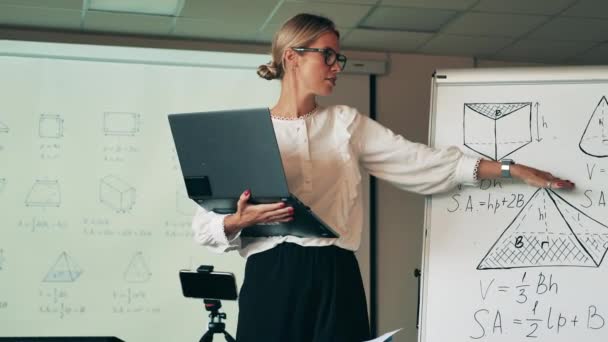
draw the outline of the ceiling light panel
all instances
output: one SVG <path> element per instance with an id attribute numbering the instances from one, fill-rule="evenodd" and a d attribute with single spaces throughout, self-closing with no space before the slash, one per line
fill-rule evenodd
<path id="1" fill-rule="evenodd" d="M 245 41 L 250 41 L 255 39 L 258 35 L 257 25 L 253 25 L 244 23 L 236 22 L 203 20 L 197 19 L 181 18 L 177 20 L 174 35 L 205 39 L 218 40 Z"/>
<path id="2" fill-rule="evenodd" d="M 400 6 L 422 8 L 444 9 L 459 10 L 463 10 L 467 9 L 479 0 L 381 0 L 380 5 L 385 6 Z"/>
<path id="3" fill-rule="evenodd" d="M 26 7 L 33 7 L 52 8 L 65 9 L 82 10 L 82 0 L 1 0 L 0 3 L 3 5 L 12 5 Z"/>
<path id="4" fill-rule="evenodd" d="M 180 17 L 191 18 L 242 24 L 255 25 L 259 27 L 263 24 L 276 5 L 278 0 L 220 0 L 186 0 L 180 14 Z"/>
<path id="5" fill-rule="evenodd" d="M 87 30 L 110 32 L 140 34 L 152 34 L 157 35 L 168 34 L 171 29 L 173 19 L 167 16 L 149 15 L 92 11 L 87 13 L 83 27 Z"/>
<path id="6" fill-rule="evenodd" d="M 507 14 L 467 12 L 463 15 L 450 22 L 442 31 L 445 33 L 478 36 L 490 36 L 513 37 L 518 37 L 529 32 L 546 21 L 550 17 L 531 15 Z"/>
<path id="7" fill-rule="evenodd" d="M 435 32 L 451 18 L 459 12 L 448 10 L 443 10 L 399 7 L 387 7 L 383 6 L 375 9 L 363 22 L 359 27 L 365 28 L 388 29 L 410 31 Z"/>
<path id="8" fill-rule="evenodd" d="M 90 0 L 89 10 L 119 12 L 137 14 L 148 14 L 172 16 L 176 15 L 179 0 L 156 0 L 136 1 L 114 0 Z"/>
<path id="9" fill-rule="evenodd" d="M 8 6 L 0 5 L 0 23 L 4 25 L 9 25 L 29 27 L 51 28 L 60 29 L 80 29 L 81 11 L 77 10 L 71 10 L 35 7 L 28 7 Z"/>
<path id="10" fill-rule="evenodd" d="M 347 4 L 325 3 L 317 3 L 283 2 L 281 5 L 271 18 L 268 24 L 281 24 L 288 19 L 297 14 L 304 13 L 321 14 L 333 20 L 337 26 L 350 28 L 356 26 L 368 13 L 373 6 Z"/>

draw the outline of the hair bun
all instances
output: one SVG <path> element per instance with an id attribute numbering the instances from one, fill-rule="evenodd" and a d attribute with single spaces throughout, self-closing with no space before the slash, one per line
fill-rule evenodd
<path id="1" fill-rule="evenodd" d="M 257 74 L 261 77 L 267 80 L 277 79 L 277 68 L 274 62 L 269 62 L 271 63 L 261 65 L 258 67 Z"/>

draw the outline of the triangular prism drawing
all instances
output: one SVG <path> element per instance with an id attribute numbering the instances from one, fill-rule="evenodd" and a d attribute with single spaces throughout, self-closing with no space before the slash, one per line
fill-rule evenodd
<path id="1" fill-rule="evenodd" d="M 4 123 L 0 121 L 0 133 L 5 133 L 9 132 L 9 127 Z"/>
<path id="2" fill-rule="evenodd" d="M 66 252 L 62 252 L 53 266 L 49 271 L 43 280 L 43 282 L 74 282 L 83 272 L 81 268 L 76 264 L 72 258 L 68 256 Z"/>
<path id="3" fill-rule="evenodd" d="M 597 267 L 601 264 L 608 249 L 608 227 L 582 212 L 552 190 L 544 189 L 538 189 L 524 206 L 478 265 L 477 270 L 556 266 Z"/>
<path id="4" fill-rule="evenodd" d="M 608 130 L 606 126 L 608 126 L 608 102 L 605 96 L 603 96 L 596 107 L 589 121 L 581 138 L 579 145 L 580 148 L 585 154 L 596 157 L 608 157 Z"/>
<path id="5" fill-rule="evenodd" d="M 151 273 L 144 259 L 142 252 L 137 252 L 133 257 L 124 274 L 124 279 L 128 282 L 134 283 L 138 283 L 147 282 L 151 277 Z"/>
<path id="6" fill-rule="evenodd" d="M 463 129 L 464 145 L 468 148 L 484 156 L 493 160 L 501 160 L 532 142 L 531 122 L 532 114 L 532 102 L 521 102 L 519 103 L 465 103 L 464 108 Z"/>

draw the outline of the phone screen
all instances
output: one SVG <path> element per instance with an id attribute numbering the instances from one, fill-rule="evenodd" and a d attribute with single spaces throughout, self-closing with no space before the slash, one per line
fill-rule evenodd
<path id="1" fill-rule="evenodd" d="M 237 300 L 237 294 L 236 281 L 233 273 L 215 272 L 180 271 L 180 278 L 183 294 L 185 297 L 189 297 L 209 299 L 232 300 Z"/>

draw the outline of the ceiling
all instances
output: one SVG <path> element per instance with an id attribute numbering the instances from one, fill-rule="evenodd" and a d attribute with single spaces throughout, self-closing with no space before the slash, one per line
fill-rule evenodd
<path id="1" fill-rule="evenodd" d="M 571 64 L 608 64 L 608 0 L 52 0 L 51 0 L 0 0 L 0 27 L 90 33 L 105 33 L 244 43 L 268 44 L 281 23 L 293 15 L 303 12 L 322 14 L 334 20 L 340 30 L 343 49 L 368 51 L 416 53 L 438 55 L 468 56 L 492 60 Z"/>

